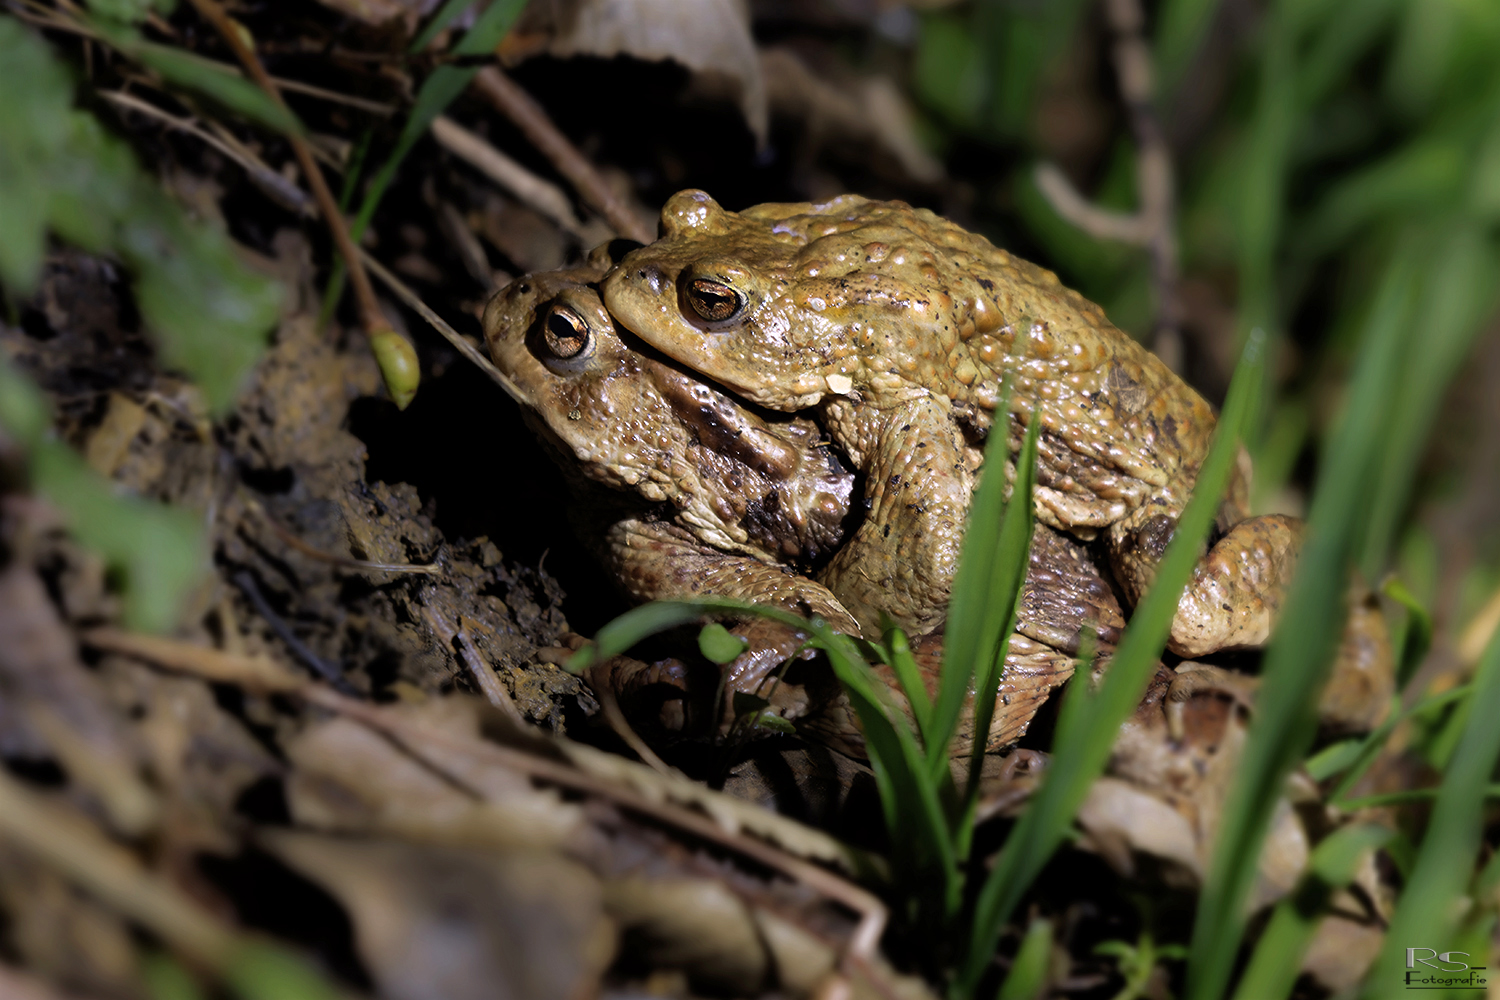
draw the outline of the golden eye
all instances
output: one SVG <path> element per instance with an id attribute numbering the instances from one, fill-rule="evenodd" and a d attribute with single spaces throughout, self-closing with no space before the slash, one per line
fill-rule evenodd
<path id="1" fill-rule="evenodd" d="M 572 310 L 562 306 L 554 306 L 546 317 L 543 328 L 543 339 L 547 348 L 556 358 L 564 360 L 573 358 L 585 350 L 589 345 L 591 335 L 587 324 Z"/>
<path id="2" fill-rule="evenodd" d="M 686 298 L 693 311 L 702 319 L 709 322 L 720 322 L 732 318 L 743 308 L 744 298 L 726 283 L 706 278 L 691 279 L 686 289 Z"/>

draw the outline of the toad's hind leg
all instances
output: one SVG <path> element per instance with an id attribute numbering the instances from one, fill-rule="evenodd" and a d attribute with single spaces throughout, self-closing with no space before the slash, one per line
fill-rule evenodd
<path id="1" fill-rule="evenodd" d="M 1173 653 L 1190 658 L 1218 651 L 1259 648 L 1267 641 L 1293 574 L 1303 534 L 1302 521 L 1283 515 L 1267 515 L 1247 519 L 1231 527 L 1197 563 L 1173 619 L 1167 646 Z M 1154 579 L 1156 567 L 1177 524 L 1176 512 L 1168 513 L 1149 504 L 1110 528 L 1109 551 L 1115 574 L 1133 604 L 1138 602 Z"/>

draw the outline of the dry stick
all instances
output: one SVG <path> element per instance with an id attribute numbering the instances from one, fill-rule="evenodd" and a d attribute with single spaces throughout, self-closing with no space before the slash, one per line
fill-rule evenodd
<path id="1" fill-rule="evenodd" d="M 0 769 L 0 838 L 15 844 L 115 910 L 148 929 L 182 955 L 207 968 L 221 970 L 227 966 L 242 940 L 213 914 L 168 883 L 146 870 L 132 853 L 107 839 L 81 814 L 46 799 Z"/>
<path id="2" fill-rule="evenodd" d="M 290 131 L 287 136 L 341 255 L 345 260 L 366 335 L 373 337 L 390 327 L 382 315 L 370 283 L 336 202 L 305 138 Z M 198 12 L 213 25 L 233 51 L 252 80 L 282 109 L 290 112 L 279 90 L 235 25 L 215 0 L 190 0 Z"/>
<path id="3" fill-rule="evenodd" d="M 424 589 L 420 597 L 424 616 L 432 629 L 452 650 L 456 645 L 458 657 L 469 669 L 477 685 L 491 704 L 505 714 L 513 721 L 524 725 L 526 721 L 491 665 L 482 655 L 462 630 L 462 618 L 459 629 L 455 629 L 432 606 L 435 590 L 430 587 Z"/>
<path id="4" fill-rule="evenodd" d="M 525 404 L 527 400 L 515 383 L 495 367 L 488 357 L 469 340 L 455 330 L 428 306 L 420 297 L 369 254 L 361 249 L 360 256 L 365 266 L 404 303 L 421 317 L 467 359 L 473 363 L 517 402 Z"/>
<path id="5" fill-rule="evenodd" d="M 593 670 L 588 678 L 589 686 L 597 695 L 606 720 L 612 731 L 647 765 L 659 773 L 673 777 L 683 777 L 681 772 L 667 764 L 653 751 L 635 731 L 621 709 L 612 686 L 608 683 L 596 678 Z"/>
<path id="6" fill-rule="evenodd" d="M 574 186 L 585 201 L 602 215 L 618 235 L 644 243 L 652 242 L 656 236 L 618 200 L 603 178 L 589 161 L 557 128 L 540 105 L 525 91 L 495 67 L 489 66 L 479 71 L 472 85 L 514 123 Z"/>
<path id="7" fill-rule="evenodd" d="M 455 751 L 487 755 L 497 766 L 525 773 L 535 778 L 612 801 L 620 806 L 671 824 L 700 838 L 729 848 L 806 885 L 860 915 L 861 920 L 850 940 L 846 954 L 863 973 L 870 974 L 869 960 L 874 954 L 887 917 L 884 905 L 874 896 L 830 872 L 744 834 L 727 831 L 708 816 L 668 803 L 650 801 L 634 789 L 607 783 L 565 765 L 493 743 L 455 743 L 447 735 L 393 716 L 379 707 L 339 695 L 324 685 L 312 684 L 300 692 L 307 702 L 346 715 L 409 746 L 413 741 L 435 747 L 448 742 Z"/>
<path id="8" fill-rule="evenodd" d="M 274 191 L 273 200 L 284 200 L 284 206 L 309 216 L 317 214 L 312 201 L 304 191 L 239 145 L 201 129 L 191 118 L 178 118 L 150 103 L 123 91 L 98 91 L 99 95 L 114 104 L 158 120 L 170 127 L 194 136 L 238 164 L 270 195 Z"/>
<path id="9" fill-rule="evenodd" d="M 445 148 L 469 163 L 529 207 L 547 217 L 574 236 L 582 234 L 582 226 L 573 211 L 572 205 L 563 190 L 531 172 L 478 135 L 445 116 L 437 116 L 429 127 L 433 137 Z"/>
<path id="10" fill-rule="evenodd" d="M 351 107 L 384 117 L 391 117 L 397 108 L 392 104 L 358 97 L 288 78 L 271 76 L 272 82 L 283 91 L 287 91 Z M 17 18 L 55 30 L 77 35 L 90 40 L 103 42 L 100 36 L 86 25 L 57 17 L 52 9 L 34 0 L 12 0 L 31 8 L 29 12 L 11 8 L 9 12 Z M 178 49 L 185 58 L 228 75 L 243 76 L 243 71 L 238 67 L 205 57 L 185 49 Z M 161 21 L 162 34 L 173 35 L 169 25 Z"/>
<path id="11" fill-rule="evenodd" d="M 1106 16 L 1115 37 L 1113 53 L 1118 84 L 1137 146 L 1137 184 L 1142 216 L 1147 220 L 1157 312 L 1152 348 L 1174 370 L 1181 370 L 1180 304 L 1178 299 L 1179 257 L 1175 231 L 1175 185 L 1171 154 L 1153 105 L 1154 75 L 1151 53 L 1143 35 L 1144 15 L 1140 0 L 1105 0 Z"/>
<path id="12" fill-rule="evenodd" d="M 1153 289 L 1157 308 L 1152 347 L 1171 369 L 1180 371 L 1182 360 L 1178 287 L 1180 271 L 1175 229 L 1175 185 L 1171 154 L 1153 106 L 1153 66 L 1150 52 L 1142 33 L 1144 17 L 1139 0 L 1105 0 L 1106 16 L 1114 36 L 1113 57 L 1119 89 L 1136 144 L 1137 213 L 1122 213 L 1103 209 L 1088 202 L 1057 167 L 1049 163 L 1038 164 L 1034 175 L 1038 187 L 1058 214 L 1095 238 L 1131 243 L 1145 247 L 1151 256 Z"/>
<path id="13" fill-rule="evenodd" d="M 406 285 L 385 268 L 371 255 L 361 249 L 358 255 L 363 264 L 404 303 L 419 315 L 465 357 L 474 364 L 516 401 L 524 403 L 525 399 L 518 388 L 509 378 L 499 371 L 482 351 L 455 330 Z M 213 141 L 211 136 L 201 130 L 184 124 L 152 105 L 121 95 L 105 94 L 112 99 L 127 97 L 126 105 L 165 120 L 206 141 Z M 250 151 L 242 149 L 239 156 L 223 150 L 253 175 L 267 174 L 281 178 Z M 289 186 L 299 202 L 307 200 L 307 194 L 294 185 Z M 389 564 L 367 564 L 358 568 L 395 569 Z"/>

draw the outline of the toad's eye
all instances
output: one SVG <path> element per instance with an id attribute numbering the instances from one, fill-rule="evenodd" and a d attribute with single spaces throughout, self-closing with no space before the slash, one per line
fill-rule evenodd
<path id="1" fill-rule="evenodd" d="M 543 339 L 549 352 L 557 359 L 565 360 L 575 358 L 589 347 L 591 334 L 587 325 L 581 317 L 572 310 L 562 306 L 554 306 L 546 317 L 543 327 Z"/>
<path id="2" fill-rule="evenodd" d="M 690 281 L 685 290 L 685 296 L 690 307 L 702 319 L 709 322 L 721 322 L 731 318 L 743 309 L 744 297 L 726 283 L 706 278 L 697 278 Z"/>

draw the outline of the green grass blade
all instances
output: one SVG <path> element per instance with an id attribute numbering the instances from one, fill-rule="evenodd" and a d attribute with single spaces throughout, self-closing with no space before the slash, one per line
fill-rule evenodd
<path id="1" fill-rule="evenodd" d="M 1399 638 L 1396 680 L 1398 690 L 1405 687 L 1413 676 L 1430 649 L 1434 632 L 1432 614 L 1400 578 L 1392 576 L 1381 586 L 1381 592 L 1402 606 L 1406 613 L 1406 621 Z"/>
<path id="2" fill-rule="evenodd" d="M 1423 700 L 1403 712 L 1393 712 L 1390 717 L 1363 740 L 1358 755 L 1349 766 L 1347 771 L 1328 799 L 1330 803 L 1341 808 L 1349 808 L 1344 798 L 1375 760 L 1386 741 L 1399 723 L 1422 715 L 1471 696 L 1473 686 L 1465 685 Z"/>
<path id="3" fill-rule="evenodd" d="M 975 680 L 973 741 L 965 793 L 967 802 L 972 805 L 977 799 L 980 775 L 1011 635 L 1014 629 L 1022 586 L 1029 563 L 1029 549 L 1034 523 L 1034 505 L 1029 501 L 1035 485 L 1037 445 L 1041 420 L 1032 419 L 1016 464 L 1017 471 L 1012 497 L 1026 498 L 1023 502 L 1007 504 L 999 533 L 999 543 L 993 554 L 989 593 L 991 606 L 984 623 L 983 649 L 994 645 L 988 660 L 980 660 L 971 667 Z M 987 631 L 998 627 L 997 635 Z M 944 663 L 945 675 L 950 664 Z"/>
<path id="4" fill-rule="evenodd" d="M 1196 487 L 1158 569 L 1155 584 L 1139 604 L 1097 695 L 1088 691 L 1085 672 L 1065 695 L 1053 759 L 1041 786 L 1002 849 L 979 894 L 969 948 L 952 993 L 962 997 L 972 997 L 986 971 L 1004 925 L 1032 881 L 1065 838 L 1071 822 L 1094 780 L 1103 772 L 1118 729 L 1138 703 L 1155 668 L 1181 594 L 1198 559 L 1199 548 L 1213 520 L 1237 454 L 1239 438 L 1249 406 L 1259 396 L 1264 367 L 1265 335 L 1255 330 L 1249 340 L 1231 385 L 1212 447 L 1201 468 Z"/>
<path id="5" fill-rule="evenodd" d="M 1010 970 L 996 996 L 996 1000 L 1031 1000 L 1041 994 L 1047 980 L 1054 937 L 1054 928 L 1051 921 L 1044 919 L 1034 919 L 1029 926 Z"/>
<path id="6" fill-rule="evenodd" d="M 1367 997 L 1394 997 L 1404 992 L 1402 976 L 1406 947 L 1422 946 L 1443 951 L 1457 929 L 1459 913 L 1454 906 L 1473 877 L 1483 826 L 1485 792 L 1500 755 L 1500 727 L 1493 721 L 1500 717 L 1500 633 L 1492 638 L 1475 675 L 1473 710 L 1444 779 L 1413 870 L 1388 931 L 1385 948 L 1367 980 Z"/>
<path id="7" fill-rule="evenodd" d="M 415 55 L 425 49 L 440 32 L 476 1 L 474 0 L 447 0 L 409 47 L 409 53 Z"/>
<path id="8" fill-rule="evenodd" d="M 283 134 L 300 134 L 304 129 L 291 112 L 274 101 L 254 83 L 235 73 L 233 69 L 198 56 L 184 49 L 145 41 L 135 30 L 97 19 L 89 19 L 88 24 L 102 40 L 128 57 L 157 72 L 170 84 L 200 93 L 232 111 Z"/>
<path id="9" fill-rule="evenodd" d="M 908 639 L 903 630 L 893 625 L 886 629 L 883 639 L 889 662 L 906 697 L 928 753 L 932 752 L 933 745 L 931 732 L 932 714 L 931 700 L 925 683 L 910 650 Z"/>
<path id="10" fill-rule="evenodd" d="M 1223 995 L 1237 954 L 1245 920 L 1245 904 L 1256 876 L 1263 840 L 1287 776 L 1306 751 L 1316 730 L 1316 705 L 1343 630 L 1349 564 L 1368 515 L 1372 480 L 1388 420 L 1394 419 L 1389 407 L 1404 341 L 1403 308 L 1373 309 L 1346 407 L 1329 442 L 1312 505 L 1307 540 L 1277 628 L 1264 661 L 1261 686 L 1243 757 L 1229 793 L 1197 914 L 1188 971 L 1187 996 L 1192 1000 L 1215 1000 Z M 1391 263 L 1383 296 L 1398 306 L 1410 296 L 1412 277 L 1410 265 L 1399 254 Z"/>
<path id="11" fill-rule="evenodd" d="M 479 70 L 478 66 L 445 66 L 434 69 L 420 88 L 411 113 L 391 153 L 371 179 L 358 212 L 350 227 L 351 238 L 357 242 L 363 235 L 405 157 L 434 121 L 467 87 Z M 458 56 L 483 56 L 493 51 L 525 6 L 526 0 L 494 0 L 452 51 Z M 325 297 L 324 313 L 331 313 L 331 305 L 341 296 L 345 274 L 343 262 L 336 262 Z"/>
<path id="12" fill-rule="evenodd" d="M 1373 490 L 1374 505 L 1358 565 L 1367 580 L 1375 581 L 1384 568 L 1402 514 L 1406 511 L 1414 473 L 1442 403 L 1442 397 L 1492 315 L 1500 286 L 1494 279 L 1500 264 L 1486 225 L 1466 218 L 1454 218 L 1429 252 L 1423 253 L 1423 292 L 1414 307 L 1420 330 L 1421 349 L 1412 351 L 1404 365 L 1395 402 L 1405 417 L 1392 425 L 1386 437 L 1383 461 Z"/>
<path id="13" fill-rule="evenodd" d="M 1391 838 L 1393 830 L 1373 825 L 1343 827 L 1325 839 L 1312 853 L 1307 871 L 1292 894 L 1279 903 L 1261 936 L 1251 960 L 1234 993 L 1234 1000 L 1281 1000 L 1289 995 L 1299 974 L 1302 961 L 1313 935 L 1334 893 L 1348 885 L 1354 878 L 1359 861 L 1366 851 L 1381 846 Z"/>
<path id="14" fill-rule="evenodd" d="M 946 620 L 939 688 L 933 709 L 932 736 L 928 748 L 930 757 L 946 766 L 946 752 L 975 675 L 992 663 L 1000 642 L 1006 637 L 1006 626 L 1015 599 L 1006 600 L 1006 578 L 1016 570 L 1000 553 L 1005 511 L 1005 476 L 982 473 L 973 497 Z M 994 423 L 986 445 L 984 465 L 986 472 L 1003 472 L 1009 457 L 1007 418 L 1011 393 L 1008 379 L 1002 385 Z M 1020 573 L 1024 578 L 1025 562 L 1021 562 Z"/>
<path id="15" fill-rule="evenodd" d="M 757 615 L 810 633 L 809 644 L 825 652 L 860 721 L 887 824 L 907 869 L 914 874 L 935 863 L 942 874 L 941 894 L 945 911 L 956 907 L 961 887 L 952 833 L 942 806 L 938 783 L 929 778 L 924 755 L 908 725 L 891 703 L 884 684 L 864 661 L 854 640 L 833 631 L 822 619 L 807 620 L 788 611 L 725 598 L 653 602 L 625 613 L 599 630 L 594 646 L 578 651 L 565 666 L 577 673 L 603 660 L 624 653 L 644 638 L 668 629 L 698 622 L 707 614 Z"/>

